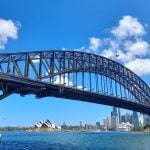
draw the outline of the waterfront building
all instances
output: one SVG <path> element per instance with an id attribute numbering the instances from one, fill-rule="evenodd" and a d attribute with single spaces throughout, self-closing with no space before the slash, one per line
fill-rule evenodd
<path id="1" fill-rule="evenodd" d="M 79 129 L 82 130 L 84 129 L 83 123 L 84 122 L 80 121 Z"/>
<path id="2" fill-rule="evenodd" d="M 126 120 L 125 115 L 121 115 L 121 122 L 126 122 Z"/>
<path id="3" fill-rule="evenodd" d="M 88 130 L 89 128 L 88 124 L 85 124 L 85 130 Z"/>
<path id="4" fill-rule="evenodd" d="M 41 128 L 43 123 L 45 122 L 41 121 L 39 122 L 34 125 L 34 128 Z"/>
<path id="5" fill-rule="evenodd" d="M 118 129 L 119 124 L 117 118 L 115 116 L 111 116 L 111 129 L 115 130 Z"/>
<path id="6" fill-rule="evenodd" d="M 144 117 L 144 125 L 150 124 L 150 116 L 149 115 L 145 115 L 145 113 L 143 117 Z"/>
<path id="7" fill-rule="evenodd" d="M 85 130 L 97 130 L 96 126 L 91 124 L 85 124 Z"/>
<path id="8" fill-rule="evenodd" d="M 139 117 L 138 115 L 139 121 L 139 126 L 142 127 L 144 126 L 144 115 L 142 113 L 138 113 Z"/>
<path id="9" fill-rule="evenodd" d="M 130 114 L 128 113 L 124 114 L 126 115 L 121 115 L 121 119 L 120 123 L 125 122 L 125 123 L 130 122 L 132 125 L 132 118 Z"/>
<path id="10" fill-rule="evenodd" d="M 133 112 L 133 124 L 135 128 L 142 127 L 144 126 L 144 118 L 143 114 L 142 114 L 138 112 Z"/>
<path id="11" fill-rule="evenodd" d="M 125 116 L 125 120 L 126 124 L 127 122 L 131 123 L 131 115 L 128 113 L 126 113 Z"/>
<path id="12" fill-rule="evenodd" d="M 111 113 L 111 127 L 114 131 L 115 130 L 119 128 L 119 123 L 121 122 L 120 115 L 120 109 L 116 107 L 113 107 L 113 111 Z"/>
<path id="13" fill-rule="evenodd" d="M 124 123 L 126 122 L 121 122 L 123 123 L 119 124 L 118 131 L 131 131 L 131 130 L 133 127 L 133 125 L 129 122 Z"/>
<path id="14" fill-rule="evenodd" d="M 101 128 L 100 122 L 96 122 L 96 130 L 100 130 Z"/>
<path id="15" fill-rule="evenodd" d="M 129 123 L 133 124 L 133 114 L 131 114 L 131 122 Z"/>
<path id="16" fill-rule="evenodd" d="M 108 117 L 106 117 L 105 119 L 104 117 L 103 124 L 106 129 L 110 129 L 111 127 L 111 119 Z"/>
<path id="17" fill-rule="evenodd" d="M 81 120 L 80 122 L 80 128 L 84 127 L 83 126 L 83 124 Z"/>
<path id="18" fill-rule="evenodd" d="M 133 114 L 133 124 L 135 128 L 139 127 L 139 124 L 138 113 L 134 111 Z"/>
<path id="19" fill-rule="evenodd" d="M 55 128 L 55 127 L 54 123 L 52 126 L 52 123 L 48 120 L 47 119 L 44 123 L 43 121 L 42 128 Z"/>
<path id="20" fill-rule="evenodd" d="M 41 121 L 37 123 L 34 125 L 34 129 L 37 131 L 48 131 L 59 130 L 60 132 L 61 128 L 60 126 L 55 126 L 55 124 L 51 122 L 47 119 L 46 121 Z"/>

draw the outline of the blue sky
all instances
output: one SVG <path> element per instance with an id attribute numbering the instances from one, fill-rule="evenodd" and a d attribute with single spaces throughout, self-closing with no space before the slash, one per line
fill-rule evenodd
<path id="1" fill-rule="evenodd" d="M 150 5 L 150 1 L 146 0 L 145 1 L 139 0 L 125 0 L 127 1 L 119 0 L 114 1 L 112 0 L 81 0 L 36 0 L 38 1 L 24 0 L 21 1 L 17 0 L 1 0 L 0 5 L 0 19 L 4 21 L 12 20 L 13 25 L 17 28 L 13 28 L 15 32 L 8 33 L 8 29 L 3 37 L 2 35 L 2 24 L 0 24 L 0 43 L 2 43 L 3 48 L 1 48 L 0 52 L 16 52 L 36 50 L 59 49 L 77 49 L 107 56 L 129 67 L 139 74 L 146 83 L 150 85 L 150 78 L 149 80 L 150 71 L 145 67 L 140 67 L 144 70 L 138 70 L 141 64 L 146 65 L 150 64 L 149 50 L 150 22 L 150 14 L 149 9 Z M 14 94 L 6 98 L 0 102 L 0 126 L 9 125 L 32 125 L 38 121 L 41 120 L 49 119 L 57 124 L 61 124 L 65 122 L 68 124 L 79 124 L 79 120 L 83 120 L 83 123 L 93 123 L 97 121 L 102 121 L 103 118 L 110 115 L 112 107 L 76 101 L 52 98 L 45 98 L 38 100 L 32 95 L 30 95 L 23 97 Z M 115 59 L 114 55 L 117 52 L 121 56 Z M 141 47 L 136 52 L 135 49 L 137 46 Z M 121 35 L 122 31 L 124 31 L 125 35 Z M 119 45 L 115 44 L 119 41 Z M 136 31 L 134 26 L 137 26 Z"/>

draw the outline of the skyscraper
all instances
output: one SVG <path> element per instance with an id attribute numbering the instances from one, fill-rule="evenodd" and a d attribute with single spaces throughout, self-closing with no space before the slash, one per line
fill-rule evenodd
<path id="1" fill-rule="evenodd" d="M 150 116 L 148 115 L 144 115 L 144 125 L 150 124 Z"/>
<path id="2" fill-rule="evenodd" d="M 140 112 L 138 116 L 139 120 L 139 126 L 142 127 L 144 126 L 144 115 L 141 113 Z"/>
<path id="3" fill-rule="evenodd" d="M 144 123 L 144 119 L 143 114 L 137 112 L 133 112 L 133 124 L 135 128 L 142 127 L 143 127 Z"/>
<path id="4" fill-rule="evenodd" d="M 119 124 L 121 120 L 120 117 L 120 109 L 116 107 L 113 107 L 113 111 L 111 113 L 111 128 L 114 129 L 114 130 L 119 128 Z"/>
<path id="5" fill-rule="evenodd" d="M 109 129 L 111 128 L 111 119 L 109 117 L 105 117 L 107 118 L 104 118 L 103 123 L 106 128 Z"/>
<path id="6" fill-rule="evenodd" d="M 96 129 L 99 130 L 101 128 L 100 123 L 101 122 L 96 122 Z"/>
<path id="7" fill-rule="evenodd" d="M 83 124 L 81 120 L 80 122 L 80 129 L 84 128 L 83 127 Z"/>
<path id="8" fill-rule="evenodd" d="M 139 126 L 138 113 L 134 111 L 133 114 L 133 124 L 135 128 L 139 127 Z"/>

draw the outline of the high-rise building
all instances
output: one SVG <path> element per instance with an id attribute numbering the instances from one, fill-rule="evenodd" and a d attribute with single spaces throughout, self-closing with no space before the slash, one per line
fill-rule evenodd
<path id="1" fill-rule="evenodd" d="M 132 124 L 132 119 L 130 114 L 128 113 L 124 114 L 126 115 L 121 115 L 121 119 L 120 123 L 124 122 L 125 123 L 129 122 L 130 123 Z"/>
<path id="2" fill-rule="evenodd" d="M 96 122 L 96 129 L 99 130 L 101 128 L 100 123 L 101 122 Z"/>
<path id="3" fill-rule="evenodd" d="M 125 120 L 126 124 L 127 122 L 131 123 L 131 115 L 128 113 L 126 113 L 125 116 Z"/>
<path id="4" fill-rule="evenodd" d="M 133 124 L 135 128 L 139 127 L 139 124 L 138 113 L 134 111 L 133 114 Z"/>
<path id="5" fill-rule="evenodd" d="M 121 115 L 121 122 L 126 122 L 126 118 L 125 115 Z"/>
<path id="6" fill-rule="evenodd" d="M 144 125 L 150 124 L 150 116 L 148 115 L 144 115 Z"/>
<path id="7" fill-rule="evenodd" d="M 116 107 L 113 107 L 113 111 L 111 113 L 111 128 L 114 129 L 114 130 L 119 128 L 119 123 L 121 122 L 120 115 L 120 109 Z"/>
<path id="8" fill-rule="evenodd" d="M 130 122 L 133 126 L 133 114 L 131 114 L 131 122 Z"/>
<path id="9" fill-rule="evenodd" d="M 138 112 L 133 112 L 133 124 L 135 128 L 142 127 L 143 127 L 144 123 L 144 118 L 143 114 L 142 114 Z"/>
<path id="10" fill-rule="evenodd" d="M 80 128 L 84 127 L 83 126 L 82 121 L 80 121 Z"/>
<path id="11" fill-rule="evenodd" d="M 103 123 L 104 127 L 106 127 L 108 129 L 112 128 L 111 127 L 111 119 L 109 117 L 105 117 L 107 118 L 104 118 Z"/>
<path id="12" fill-rule="evenodd" d="M 111 128 L 115 130 L 118 129 L 119 125 L 118 120 L 115 116 L 111 116 Z"/>
<path id="13" fill-rule="evenodd" d="M 85 124 L 85 130 L 89 130 L 89 125 L 87 124 Z"/>
<path id="14" fill-rule="evenodd" d="M 141 113 L 140 112 L 138 117 L 139 119 L 139 126 L 142 127 L 144 126 L 144 115 Z"/>
<path id="15" fill-rule="evenodd" d="M 83 123 L 84 122 L 80 121 L 80 130 L 83 130 L 84 128 Z"/>

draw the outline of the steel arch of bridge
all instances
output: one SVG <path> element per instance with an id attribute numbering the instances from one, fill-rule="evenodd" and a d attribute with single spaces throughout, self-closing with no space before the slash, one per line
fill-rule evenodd
<path id="1" fill-rule="evenodd" d="M 37 98 L 40 98 L 48 96 L 63 97 L 61 98 L 74 99 L 90 102 L 120 107 L 129 109 L 145 113 L 150 114 L 150 87 L 141 79 L 135 74 L 131 71 L 122 65 L 116 62 L 111 60 L 104 57 L 93 54 L 83 52 L 75 51 L 66 51 L 53 50 L 49 51 L 35 51 L 31 52 L 11 53 L 0 53 L 0 86 L 1 94 L 0 99 L 3 99 L 8 96 L 14 93 L 18 93 L 21 95 L 31 94 L 35 94 Z"/>

